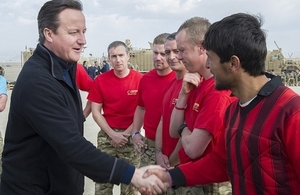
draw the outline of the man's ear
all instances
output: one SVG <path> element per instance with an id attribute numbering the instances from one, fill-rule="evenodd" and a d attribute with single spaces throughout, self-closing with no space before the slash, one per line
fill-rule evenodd
<path id="1" fill-rule="evenodd" d="M 234 56 L 231 56 L 230 63 L 230 67 L 232 71 L 236 71 L 240 69 L 241 68 L 241 64 L 239 59 L 236 55 L 232 55 Z"/>
<path id="2" fill-rule="evenodd" d="M 45 38 L 48 42 L 52 42 L 53 41 L 52 36 L 52 32 L 53 34 L 52 30 L 48 29 L 49 28 L 44 28 L 43 33 L 45 37 Z"/>
<path id="3" fill-rule="evenodd" d="M 198 48 L 199 54 L 206 54 L 206 50 L 202 45 L 200 42 L 197 46 Z"/>
<path id="4" fill-rule="evenodd" d="M 206 53 L 206 51 L 203 46 L 202 43 L 202 41 L 199 41 L 195 46 L 198 51 L 198 52 L 200 55 L 204 53 L 202 52 Z"/>

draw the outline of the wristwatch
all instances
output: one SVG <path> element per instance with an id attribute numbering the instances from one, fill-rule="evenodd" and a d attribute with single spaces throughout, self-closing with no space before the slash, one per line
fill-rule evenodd
<path id="1" fill-rule="evenodd" d="M 180 135 L 180 138 L 182 136 L 182 132 L 185 127 L 187 127 L 187 125 L 186 124 L 182 124 L 182 126 L 181 124 L 178 130 L 178 134 Z"/>
<path id="2" fill-rule="evenodd" d="M 133 136 L 137 136 L 136 135 L 141 133 L 138 131 L 134 133 L 130 136 L 133 138 L 135 137 Z"/>

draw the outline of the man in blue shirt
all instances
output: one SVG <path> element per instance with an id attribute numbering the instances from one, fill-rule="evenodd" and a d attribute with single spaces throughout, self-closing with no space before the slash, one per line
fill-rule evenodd
<path id="1" fill-rule="evenodd" d="M 106 61 L 105 59 L 103 62 L 103 66 L 101 70 L 102 73 L 104 73 L 110 70 L 110 66 L 109 65 Z"/>
<path id="2" fill-rule="evenodd" d="M 7 83 L 5 77 L 4 79 L 4 74 L 5 72 L 3 68 L 3 67 L 0 66 L 0 112 L 1 112 L 5 109 L 7 101 Z M 3 138 L 0 130 L 0 175 L 2 172 L 2 159 L 3 143 Z"/>

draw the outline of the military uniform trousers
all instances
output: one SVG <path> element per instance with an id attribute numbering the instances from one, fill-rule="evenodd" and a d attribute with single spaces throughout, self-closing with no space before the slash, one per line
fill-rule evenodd
<path id="1" fill-rule="evenodd" d="M 105 132 L 105 131 L 100 130 L 98 134 L 97 143 L 100 150 L 112 156 L 123 159 L 132 164 L 136 167 L 139 167 L 140 157 L 135 151 L 134 148 L 131 136 L 128 137 L 128 141 L 124 146 L 120 148 L 116 148 L 111 145 L 110 143 L 111 139 Z M 97 183 L 95 185 L 95 195 L 113 195 L 113 184 L 107 183 L 103 184 Z M 121 195 L 137 195 L 138 193 L 139 192 L 131 187 L 133 186 L 129 185 L 121 184 L 121 191 L 120 189 Z M 113 129 L 117 132 L 122 132 L 125 130 L 121 129 Z"/>

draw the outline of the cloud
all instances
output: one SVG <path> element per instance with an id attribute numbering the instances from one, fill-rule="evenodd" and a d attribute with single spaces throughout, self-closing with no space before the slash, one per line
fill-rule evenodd
<path id="1" fill-rule="evenodd" d="M 18 23 L 23 24 L 21 25 L 26 25 L 36 23 L 36 20 L 26 19 L 28 18 L 19 17 L 18 19 Z"/>
<path id="2" fill-rule="evenodd" d="M 169 13 L 176 13 L 185 12 L 190 10 L 197 6 L 197 4 L 202 0 L 189 0 L 185 1 L 179 0 L 168 0 L 160 1 L 144 0 L 140 1 L 136 0 L 135 3 L 136 3 L 135 7 L 137 11 L 144 11 L 155 12 L 159 12 L 163 11 Z"/>
<path id="3" fill-rule="evenodd" d="M 95 5 L 96 7 L 100 5 L 99 4 L 98 0 L 93 0 L 94 7 Z"/>
<path id="4" fill-rule="evenodd" d="M 159 1 L 147 0 L 112 0 L 108 1 L 100 0 L 82 0 L 87 28 L 86 38 L 88 47 L 84 55 L 91 53 L 98 56 L 102 56 L 106 51 L 108 44 L 115 40 L 125 41 L 125 39 L 130 39 L 133 47 L 140 48 L 149 48 L 148 41 L 152 42 L 153 38 L 157 35 L 164 32 L 174 32 L 186 20 L 195 16 L 200 16 L 209 19 L 212 23 L 221 19 L 226 16 L 239 12 L 244 12 L 252 14 L 261 14 L 265 22 L 262 28 L 267 30 L 267 42 L 269 50 L 276 49 L 275 40 L 282 49 L 286 57 L 290 52 L 295 57 L 300 56 L 299 39 L 300 29 L 299 22 L 300 14 L 299 10 L 300 4 L 300 0 L 203 0 L 163 0 Z M 38 38 L 37 31 L 37 15 L 40 8 L 47 0 L 37 0 L 33 1 L 23 0 L 1 0 L 0 7 L 0 25 L 4 30 L 0 31 L 1 45 L 3 48 L 7 48 L 18 51 L 23 50 L 25 45 L 29 47 L 35 47 Z"/>

